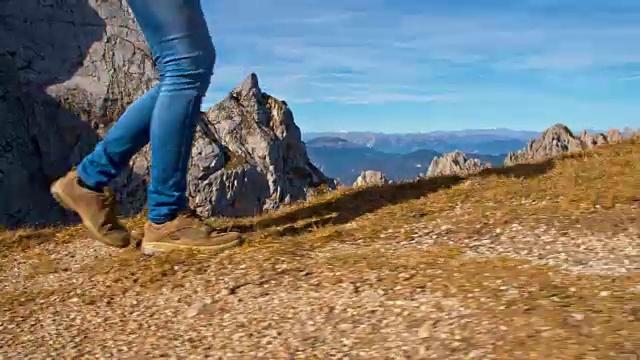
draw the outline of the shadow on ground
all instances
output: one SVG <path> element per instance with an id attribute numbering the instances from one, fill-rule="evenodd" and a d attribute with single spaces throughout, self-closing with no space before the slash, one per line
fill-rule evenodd
<path id="1" fill-rule="evenodd" d="M 368 187 L 350 192 L 341 196 L 288 212 L 271 218 L 267 218 L 250 225 L 233 226 L 232 230 L 242 232 L 251 232 L 256 230 L 290 225 L 306 219 L 315 219 L 303 225 L 287 227 L 278 231 L 278 236 L 297 235 L 325 225 L 339 225 L 348 223 L 364 215 L 385 207 L 424 197 L 432 193 L 450 188 L 465 180 L 462 176 L 441 176 L 412 182 Z M 507 167 L 487 169 L 473 177 L 481 177 L 498 176 L 520 178 L 531 178 L 543 175 L 550 171 L 555 165 L 555 161 L 551 159 L 540 163 L 519 164 Z"/>

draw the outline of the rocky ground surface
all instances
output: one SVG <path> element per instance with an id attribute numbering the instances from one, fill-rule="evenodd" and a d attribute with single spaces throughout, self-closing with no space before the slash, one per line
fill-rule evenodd
<path id="1" fill-rule="evenodd" d="M 217 226 L 246 232 L 250 241 L 240 248 L 220 255 L 177 253 L 148 257 L 133 249 L 113 250 L 89 240 L 81 228 L 26 230 L 0 233 L 0 359 L 82 358 L 153 359 L 158 358 L 197 359 L 638 359 L 640 352 L 640 192 L 640 144 L 631 141 L 542 163 L 488 170 L 469 178 L 439 177 L 408 183 L 351 189 L 329 194 L 257 218 L 212 221 Z M 139 230 L 142 219 L 130 219 L 128 226 Z"/>

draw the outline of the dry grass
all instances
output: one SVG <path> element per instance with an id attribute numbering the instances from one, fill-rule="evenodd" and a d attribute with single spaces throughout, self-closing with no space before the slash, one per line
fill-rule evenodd
<path id="1" fill-rule="evenodd" d="M 0 290 L 0 307 L 5 313 L 0 322 L 18 321 L 25 316 L 47 318 L 41 304 L 78 301 L 82 313 L 124 302 L 130 304 L 171 296 L 213 296 L 223 290 L 222 299 L 239 298 L 244 300 L 225 311 L 233 316 L 225 326 L 217 323 L 224 315 L 209 320 L 221 334 L 228 328 L 242 333 L 248 317 L 262 323 L 271 314 L 279 314 L 282 324 L 276 321 L 270 328 L 287 331 L 283 321 L 302 322 L 288 317 L 288 311 L 311 312 L 319 305 L 302 299 L 319 292 L 325 298 L 360 304 L 362 294 L 377 293 L 389 304 L 381 309 L 363 301 L 364 313 L 357 307 L 334 315 L 344 325 L 317 319 L 324 327 L 334 326 L 342 340 L 310 330 L 307 338 L 293 341 L 287 356 L 258 341 L 272 337 L 271 332 L 254 328 L 255 341 L 225 343 L 216 352 L 226 348 L 241 359 L 263 347 L 265 358 L 332 358 L 336 354 L 350 352 L 356 358 L 416 358 L 581 359 L 633 359 L 640 345 L 640 271 L 615 275 L 561 270 L 559 266 L 542 265 L 526 256 L 511 256 L 507 250 L 476 256 L 469 239 L 489 239 L 517 223 L 518 235 L 503 245 L 507 248 L 536 247 L 534 232 L 544 226 L 544 233 L 562 239 L 580 230 L 604 246 L 591 256 L 636 261 L 638 238 L 632 239 L 630 253 L 616 252 L 615 243 L 623 234 L 640 234 L 638 203 L 640 199 L 640 142 L 636 139 L 557 159 L 503 169 L 491 169 L 470 178 L 442 177 L 401 184 L 346 190 L 325 194 L 274 213 L 248 219 L 212 219 L 217 228 L 243 231 L 251 241 L 240 249 L 214 257 L 205 254 L 177 253 L 145 258 L 132 248 L 121 252 L 101 250 L 89 258 L 70 259 L 66 249 L 84 249 L 77 239 L 83 236 L 80 228 L 8 232 L 0 233 L 0 269 L 16 280 Z M 454 300 L 468 315 L 461 315 L 444 305 Z M 164 319 L 165 328 L 153 331 L 168 336 L 175 327 Z M 428 311 L 408 306 L 421 300 L 429 304 Z M 130 219 L 129 228 L 140 229 L 142 218 Z M 0 347 L 0 353 L 10 353 L 23 346 Z M 130 321 L 134 315 L 122 314 L 112 321 Z M 414 335 L 428 326 L 435 335 Z M 81 341 L 73 344 L 86 351 L 92 347 Z M 381 329 L 375 327 L 389 320 L 391 325 Z M 224 335 L 209 341 L 222 344 Z M 189 350 L 193 356 L 204 345 Z M 148 313 L 149 321 L 160 315 Z"/>

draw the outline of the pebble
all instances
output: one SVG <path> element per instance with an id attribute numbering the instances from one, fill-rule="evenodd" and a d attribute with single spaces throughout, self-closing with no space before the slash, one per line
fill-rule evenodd
<path id="1" fill-rule="evenodd" d="M 419 329 L 418 334 L 419 338 L 427 338 L 431 336 L 432 323 L 430 322 L 425 322 L 427 323 L 423 324 L 421 328 Z"/>
<path id="2" fill-rule="evenodd" d="M 188 308 L 185 314 L 185 316 L 189 318 L 194 317 L 200 313 L 203 309 L 205 305 L 205 302 L 201 301 L 195 303 Z"/>

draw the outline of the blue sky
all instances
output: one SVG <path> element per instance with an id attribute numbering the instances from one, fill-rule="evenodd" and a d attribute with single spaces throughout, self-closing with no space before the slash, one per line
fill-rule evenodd
<path id="1" fill-rule="evenodd" d="M 499 127 L 540 130 L 557 122 L 565 123 L 573 129 L 640 126 L 640 0 L 414 0 L 235 0 L 202 1 L 218 55 L 212 86 L 205 101 L 207 107 L 218 101 L 250 72 L 257 73 L 263 90 L 289 103 L 299 126 L 305 131 L 355 131 L 409 132 Z"/>

